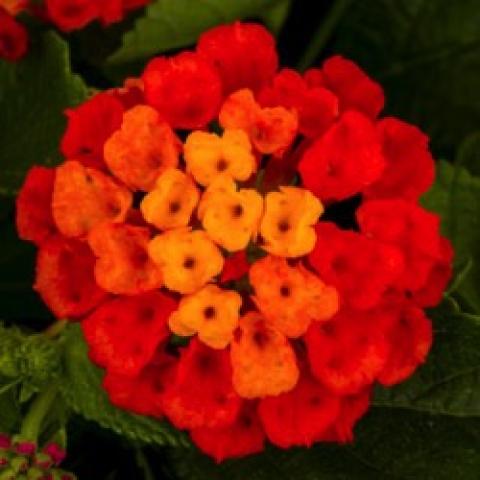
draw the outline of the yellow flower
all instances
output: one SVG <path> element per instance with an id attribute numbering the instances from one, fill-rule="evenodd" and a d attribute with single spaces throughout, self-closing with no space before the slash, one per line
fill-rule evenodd
<path id="1" fill-rule="evenodd" d="M 168 169 L 158 178 L 155 188 L 146 195 L 142 201 L 140 206 L 143 216 L 147 222 L 154 225 L 161 230 L 165 230 L 187 226 L 190 220 L 192 213 L 198 202 L 200 195 L 198 190 L 191 178 L 180 170 L 176 169 Z"/>
<path id="2" fill-rule="evenodd" d="M 230 352 L 233 372 L 232 381 L 235 389 L 239 395 L 245 398 L 253 398 L 278 395 L 294 388 L 299 378 L 299 371 L 294 350 L 285 336 L 266 322 L 261 314 L 257 312 L 250 312 L 240 319 L 239 328 L 235 333 Z"/>
<path id="3" fill-rule="evenodd" d="M 298 119 L 296 111 L 287 109 L 283 107 L 261 108 L 257 103 L 251 90 L 247 89 L 242 89 L 230 95 L 225 101 L 221 109 L 219 116 L 220 125 L 226 129 L 241 129 L 247 133 L 252 143 L 260 153 L 280 155 L 291 145 L 297 133 L 298 127 Z"/>
<path id="4" fill-rule="evenodd" d="M 252 189 L 243 189 L 237 190 L 234 180 L 224 174 L 214 180 L 203 194 L 199 205 L 197 214 L 205 230 L 214 242 L 231 252 L 242 250 L 247 246 L 250 240 L 257 233 L 263 209 L 263 198 L 258 192 Z"/>
<path id="5" fill-rule="evenodd" d="M 323 212 L 323 207 L 320 201 L 309 191 L 298 187 L 280 187 L 278 192 L 271 192 L 266 195 L 265 202 L 265 212 L 260 227 L 260 232 L 264 242 L 263 249 L 274 255 L 291 258 L 306 255 L 313 249 L 316 241 L 316 235 L 313 226 Z"/>
<path id="6" fill-rule="evenodd" d="M 103 222 L 123 222 L 132 203 L 132 193 L 116 183 L 112 178 L 93 168 L 86 167 L 77 161 L 67 161 L 57 168 L 52 199 L 52 211 L 55 222 L 60 232 L 67 237 L 76 237 L 85 236 L 94 227 Z"/>
<path id="7" fill-rule="evenodd" d="M 251 267 L 249 273 L 250 282 L 255 291 L 254 302 L 264 315 L 268 322 L 285 335 L 292 338 L 298 338 L 306 332 L 312 321 L 325 321 L 331 318 L 338 310 L 339 304 L 338 291 L 333 287 L 325 285 L 319 277 L 306 269 L 303 265 L 290 266 L 284 258 L 276 257 L 269 255 L 255 262 Z"/>
<path id="8" fill-rule="evenodd" d="M 184 156 L 186 164 L 186 169 L 200 185 L 207 186 L 220 174 L 227 174 L 238 181 L 246 181 L 257 169 L 256 159 L 251 151 L 251 145 L 247 135 L 241 130 L 225 130 L 222 137 L 215 134 L 202 131 L 194 131 L 188 136 L 184 148 Z"/>
<path id="9" fill-rule="evenodd" d="M 104 155 L 105 161 L 112 173 L 129 187 L 135 190 L 148 191 L 153 188 L 159 175 L 169 168 L 174 168 L 178 165 L 179 154 L 181 150 L 181 143 L 167 123 L 162 121 L 157 111 L 151 107 L 144 105 L 138 105 L 124 113 L 121 129 L 116 131 L 106 142 L 104 148 Z"/>
<path id="10" fill-rule="evenodd" d="M 241 296 L 235 291 L 223 290 L 214 285 L 207 285 L 195 293 L 183 297 L 180 301 L 178 310 L 172 313 L 169 319 L 170 330 L 174 333 L 181 336 L 188 336 L 198 333 L 199 340 L 214 349 L 223 349 L 229 344 L 233 337 L 233 332 L 237 326 L 239 318 L 239 312 L 242 302 Z"/>
<path id="11" fill-rule="evenodd" d="M 220 251 L 204 231 L 185 229 L 170 230 L 157 236 L 151 240 L 148 248 L 149 254 L 153 261 L 160 266 L 164 276 L 164 284 L 169 289 L 183 294 L 192 293 L 198 290 L 206 284 L 223 270 L 224 259 Z"/>

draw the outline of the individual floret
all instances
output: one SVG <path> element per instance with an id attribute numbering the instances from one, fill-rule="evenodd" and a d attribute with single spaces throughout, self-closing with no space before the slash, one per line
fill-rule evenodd
<path id="1" fill-rule="evenodd" d="M 216 134 L 202 131 L 194 131 L 187 138 L 184 148 L 184 154 L 186 165 L 186 171 L 191 174 L 200 185 L 208 186 L 220 175 L 228 175 L 234 179 L 240 181 L 248 180 L 257 168 L 256 160 L 251 150 L 251 145 L 248 136 L 244 131 L 237 129 L 226 129 L 221 137 Z"/>
<path id="2" fill-rule="evenodd" d="M 199 230 L 193 231 L 186 229 L 178 229 L 169 231 L 157 236 L 151 240 L 148 249 L 150 257 L 160 268 L 163 274 L 165 286 L 171 290 L 184 294 L 196 292 L 222 271 L 224 260 L 220 251 L 204 231 Z"/>
<path id="3" fill-rule="evenodd" d="M 314 247 L 316 240 L 316 235 L 313 226 L 323 212 L 323 207 L 320 201 L 309 191 L 298 187 L 279 187 L 279 192 L 269 192 L 265 198 L 265 212 L 260 225 L 260 232 L 262 239 L 262 248 L 271 254 L 284 257 L 298 257 L 308 254 Z"/>
<path id="4" fill-rule="evenodd" d="M 124 113 L 121 128 L 112 134 L 105 144 L 104 149 L 105 162 L 114 175 L 129 187 L 134 190 L 148 191 L 154 188 L 157 178 L 168 169 L 177 167 L 181 148 L 181 143 L 167 123 L 161 119 L 157 111 L 147 105 L 138 105 Z"/>
<path id="5" fill-rule="evenodd" d="M 214 285 L 207 285 L 200 290 L 190 295 L 183 296 L 180 301 L 178 309 L 169 317 L 170 330 L 180 336 L 188 336 L 198 333 L 198 338 L 209 347 L 216 349 L 223 349 L 230 343 L 233 337 L 233 333 L 238 324 L 239 318 L 239 311 L 242 304 L 242 297 L 234 290 L 223 290 Z"/>
<path id="6" fill-rule="evenodd" d="M 193 212 L 200 198 L 200 194 L 191 177 L 185 174 L 180 169 L 167 169 L 157 180 L 154 189 L 149 192 L 143 199 L 140 206 L 141 211 L 145 220 L 156 227 L 161 230 L 167 230 L 175 228 L 186 227 L 189 223 Z"/>
<path id="7" fill-rule="evenodd" d="M 237 191 L 236 183 L 228 176 L 218 176 L 210 185 L 203 194 L 199 205 L 197 214 L 205 230 L 214 242 L 229 252 L 239 251 L 246 248 L 251 239 L 255 239 L 259 228 L 260 221 L 263 211 L 263 198 L 255 189 L 241 189 Z"/>
<path id="8" fill-rule="evenodd" d="M 337 291 L 334 287 L 328 286 L 316 275 L 308 270 L 301 264 L 290 266 L 284 258 L 276 257 L 270 255 L 254 262 L 250 269 L 249 278 L 255 293 L 253 300 L 268 322 L 285 335 L 292 338 L 297 338 L 304 334 L 312 321 L 326 321 L 337 313 L 339 304 L 339 297 Z"/>

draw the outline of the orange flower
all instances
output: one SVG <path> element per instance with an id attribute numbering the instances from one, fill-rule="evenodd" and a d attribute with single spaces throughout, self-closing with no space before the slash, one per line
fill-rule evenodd
<path id="1" fill-rule="evenodd" d="M 241 296 L 235 291 L 223 290 L 214 285 L 207 285 L 195 293 L 182 298 L 177 311 L 173 312 L 169 319 L 170 329 L 179 336 L 189 336 L 197 332 L 200 340 L 211 348 L 218 349 L 223 349 L 229 344 L 233 337 L 233 331 L 237 326 L 239 318 L 239 312 L 242 302 Z"/>
<path id="2" fill-rule="evenodd" d="M 207 186 L 220 174 L 227 174 L 239 181 L 246 181 L 257 168 L 256 160 L 251 150 L 251 145 L 247 135 L 241 130 L 225 130 L 222 137 L 215 134 L 202 131 L 194 131 L 188 136 L 184 148 L 184 154 L 187 172 L 191 173 L 197 182 L 203 186 Z"/>
<path id="3" fill-rule="evenodd" d="M 198 290 L 222 271 L 224 262 L 223 256 L 217 246 L 212 242 L 204 231 L 191 231 L 186 228 L 184 229 L 171 230 L 157 236 L 151 240 L 148 249 L 150 255 L 154 262 L 159 265 L 164 275 L 165 287 L 183 294 L 192 293 Z"/>
<path id="4" fill-rule="evenodd" d="M 0 7 L 7 11 L 11 16 L 16 16 L 21 12 L 29 7 L 29 0 L 0 0 Z"/>
<path id="5" fill-rule="evenodd" d="M 52 200 L 52 211 L 55 222 L 60 232 L 67 237 L 78 237 L 86 235 L 94 226 L 104 221 L 119 222 L 124 220 L 132 202 L 131 192 L 114 182 L 110 177 L 95 169 L 86 167 L 77 161 L 68 161 L 57 167 Z"/>
<path id="6" fill-rule="evenodd" d="M 264 154 L 282 154 L 292 143 L 297 133 L 298 127 L 298 119 L 296 111 L 287 109 L 283 107 L 261 108 L 255 100 L 252 91 L 248 89 L 242 89 L 230 95 L 223 104 L 219 116 L 220 125 L 226 129 L 241 129 L 247 133 L 252 143 L 258 151 Z"/>
<path id="7" fill-rule="evenodd" d="M 140 208 L 146 221 L 154 225 L 161 230 L 165 230 L 187 226 L 190 220 L 192 213 L 198 202 L 200 195 L 198 190 L 191 178 L 178 169 L 168 169 L 158 178 L 155 188 L 146 195 L 141 203 Z"/>
<path id="8" fill-rule="evenodd" d="M 231 252 L 242 250 L 247 246 L 250 240 L 257 233 L 263 209 L 263 199 L 259 193 L 252 189 L 243 189 L 237 190 L 234 180 L 224 174 L 214 180 L 203 194 L 198 209 L 198 216 L 204 228 L 214 242 Z"/>
<path id="9" fill-rule="evenodd" d="M 316 240 L 316 236 L 313 226 L 323 212 L 323 206 L 317 198 L 307 190 L 295 187 L 279 187 L 280 192 L 269 192 L 265 198 L 265 212 L 259 229 L 264 241 L 263 249 L 274 255 L 285 257 L 298 257 L 308 254 L 314 247 Z"/>
<path id="10" fill-rule="evenodd" d="M 234 340 L 231 345 L 231 359 L 233 371 L 232 381 L 235 389 L 239 395 L 245 398 L 253 398 L 279 394 L 293 389 L 299 379 L 299 372 L 294 351 L 285 336 L 266 322 L 261 314 L 257 312 L 250 312 L 240 319 L 239 329 L 234 336 Z"/>
<path id="11" fill-rule="evenodd" d="M 147 252 L 147 248 L 149 240 L 149 230 L 146 228 L 123 224 L 111 224 L 105 223 L 98 226 L 89 233 L 88 241 L 90 246 L 98 258 L 95 267 L 95 277 L 98 284 L 110 293 L 132 295 L 160 288 L 163 283 L 163 277 L 161 271 L 150 259 Z"/>
<path id="12" fill-rule="evenodd" d="M 181 143 L 167 123 L 161 120 L 157 111 L 151 107 L 144 105 L 138 105 L 124 113 L 121 129 L 116 131 L 105 143 L 104 152 L 105 161 L 113 174 L 131 188 L 135 190 L 149 191 L 153 188 L 159 175 L 169 168 L 175 168 L 178 163 L 178 159 L 181 148 Z"/>
<path id="13" fill-rule="evenodd" d="M 285 335 L 292 338 L 297 338 L 305 333 L 312 321 L 324 321 L 329 319 L 338 311 L 339 301 L 337 290 L 333 287 L 325 285 L 315 274 L 307 270 L 303 265 L 289 266 L 286 259 L 269 255 L 257 261 L 251 266 L 249 274 L 250 282 L 255 291 L 254 301 L 269 323 Z"/>

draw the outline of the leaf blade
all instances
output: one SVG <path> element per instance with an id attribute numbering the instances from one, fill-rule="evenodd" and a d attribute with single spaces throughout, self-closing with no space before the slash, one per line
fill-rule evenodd
<path id="1" fill-rule="evenodd" d="M 77 413 L 89 420 L 95 421 L 104 428 L 111 430 L 131 440 L 155 445 L 186 446 L 190 445 L 184 434 L 176 430 L 164 421 L 160 421 L 147 417 L 131 414 L 112 405 L 101 385 L 103 374 L 102 370 L 93 365 L 88 357 L 86 345 L 79 324 L 66 327 L 64 340 L 65 344 L 64 369 L 61 385 L 61 392 L 67 404 Z"/>
<path id="2" fill-rule="evenodd" d="M 2 164 L 2 174 L 0 180 L 0 188 L 2 192 L 12 195 L 18 190 L 29 167 L 35 164 L 56 164 L 60 159 L 58 145 L 65 126 L 64 109 L 77 104 L 87 98 L 87 89 L 80 77 L 72 73 L 67 44 L 53 31 L 32 38 L 30 53 L 24 60 L 15 64 L 0 61 L 0 84 L 2 88 L 0 92 L 0 140 Z"/>
<path id="3" fill-rule="evenodd" d="M 124 35 L 122 47 L 108 58 L 107 62 L 112 66 L 136 61 L 147 58 L 158 53 L 194 44 L 203 31 L 221 23 L 228 23 L 236 20 L 255 17 L 261 18 L 269 8 L 273 15 L 278 12 L 272 8 L 281 3 L 285 3 L 285 0 L 177 0 L 173 2 L 169 0 L 158 0 L 147 7 L 145 16 L 137 20 L 134 29 Z M 281 20 L 271 19 L 277 27 Z"/>

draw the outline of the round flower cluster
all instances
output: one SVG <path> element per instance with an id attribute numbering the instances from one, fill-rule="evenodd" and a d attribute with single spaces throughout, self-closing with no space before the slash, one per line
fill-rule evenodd
<path id="1" fill-rule="evenodd" d="M 302 75 L 290 69 L 279 69 L 273 37 L 262 27 L 247 22 L 213 28 L 201 36 L 195 50 L 151 60 L 140 79 L 128 79 L 124 87 L 101 93 L 67 113 L 68 126 L 60 146 L 66 161 L 56 168 L 33 167 L 18 197 L 18 228 L 21 237 L 39 246 L 35 288 L 57 317 L 80 320 L 92 360 L 105 369 L 104 387 L 114 405 L 142 414 L 167 419 L 180 429 L 188 430 L 195 445 L 217 460 L 261 451 L 266 440 L 282 448 L 324 441 L 351 442 L 355 423 L 367 410 L 373 384 L 394 385 L 408 378 L 426 357 L 432 342 L 432 327 L 422 308 L 438 304 L 451 274 L 452 248 L 439 233 L 439 218 L 421 207 L 417 200 L 433 181 L 434 165 L 424 133 L 396 118 L 377 118 L 384 104 L 383 90 L 352 62 L 337 56 Z"/>
<path id="2" fill-rule="evenodd" d="M 28 43 L 28 34 L 26 29 L 15 17 L 24 11 L 41 19 L 52 23 L 63 32 L 70 32 L 84 27 L 94 21 L 99 21 L 105 26 L 121 21 L 128 11 L 145 6 L 151 0 L 0 0 L 0 58 L 15 62 L 26 54 Z"/>

